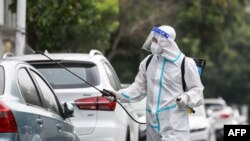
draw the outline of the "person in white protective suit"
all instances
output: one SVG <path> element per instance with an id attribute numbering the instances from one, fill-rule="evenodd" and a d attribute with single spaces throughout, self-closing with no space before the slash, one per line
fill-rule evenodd
<path id="1" fill-rule="evenodd" d="M 201 82 L 197 67 L 193 59 L 186 56 L 185 65 L 185 78 L 187 90 L 184 93 L 181 75 L 181 64 L 185 55 L 180 51 L 175 41 L 176 34 L 174 29 L 170 26 L 165 25 L 157 27 L 154 27 L 149 35 L 142 48 L 152 52 L 154 54 L 146 70 L 146 63 L 149 56 L 148 56 L 140 63 L 139 70 L 134 82 L 127 88 L 119 90 L 118 92 L 114 91 L 109 91 L 116 96 L 116 99 L 122 102 L 135 102 L 140 100 L 147 95 L 146 111 L 147 131 L 147 141 L 189 141 L 189 121 L 188 114 L 185 109 L 188 107 L 196 107 L 202 105 L 204 100 L 203 95 L 203 90 L 204 88 Z M 113 97 L 106 97 L 111 101 Z M 176 101 L 177 97 L 181 101 Z"/>

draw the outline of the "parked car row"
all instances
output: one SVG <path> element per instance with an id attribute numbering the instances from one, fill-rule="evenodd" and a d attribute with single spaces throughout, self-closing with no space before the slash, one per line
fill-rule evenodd
<path id="1" fill-rule="evenodd" d="M 226 101 L 222 98 L 221 97 L 217 98 L 209 98 L 205 99 L 205 104 L 206 110 L 208 117 L 213 118 L 215 122 L 214 125 L 214 126 L 216 133 L 216 137 L 217 141 L 223 140 L 224 136 L 224 125 L 229 125 L 242 124 L 246 124 L 247 122 L 247 118 L 245 118 L 238 113 L 237 112 L 238 109 L 233 109 L 231 106 L 227 105 Z"/>
<path id="2" fill-rule="evenodd" d="M 115 102 L 111 102 L 104 98 L 98 90 L 106 89 L 117 90 L 121 89 L 121 83 L 112 66 L 102 53 L 96 50 L 92 50 L 88 53 L 83 53 L 79 54 L 73 53 L 56 53 L 52 54 L 48 53 L 34 54 L 19 56 L 6 56 L 7 58 L 0 60 L 0 138 L 9 141 L 52 141 L 56 140 L 69 141 L 130 141 L 146 141 L 146 124 L 139 124 L 133 121 L 120 105 Z M 223 135 L 223 125 L 228 124 L 239 124 L 244 122 L 236 119 L 242 119 L 237 112 L 237 110 L 233 110 L 221 97 L 217 99 L 205 99 L 205 105 L 195 108 L 195 114 L 190 114 L 190 135 L 192 141 L 198 140 L 213 141 L 222 139 Z M 146 123 L 146 97 L 139 102 L 133 103 L 121 103 L 133 117 L 142 123 Z M 122 87 L 126 87 L 130 84 L 123 84 Z"/>
<path id="3" fill-rule="evenodd" d="M 103 88 L 113 90 L 117 90 L 121 88 L 120 82 L 112 66 L 102 53 L 96 50 L 92 50 L 88 53 L 82 54 L 70 53 L 60 54 L 60 53 L 41 55 L 43 54 L 34 54 L 19 56 L 7 57 L 4 62 L 11 60 L 19 60 L 20 64 L 25 64 L 26 67 L 16 67 L 19 65 L 9 63 L 11 70 L 3 68 L 2 73 L 7 79 L 1 79 L 2 90 L 4 94 L 3 96 L 0 95 L 1 100 L 0 110 L 5 111 L 8 106 L 12 112 L 18 125 L 15 129 L 16 134 L 6 134 L 0 131 L 0 138 L 5 137 L 12 137 L 8 140 L 19 140 L 15 138 L 25 137 L 22 133 L 31 137 L 22 139 L 22 141 L 32 141 L 39 136 L 41 141 L 62 140 L 72 141 L 77 139 L 81 141 L 104 141 L 137 141 L 138 137 L 137 126 L 131 119 L 120 105 L 115 102 L 111 102 L 106 99 L 102 95 L 97 89 L 102 90 Z M 26 116 L 20 116 L 16 111 L 20 110 L 20 106 L 26 113 L 31 113 Z M 13 81 L 9 81 L 10 74 L 19 74 Z M 130 104 L 122 103 L 127 110 L 131 110 Z M 48 86 L 48 88 L 41 88 L 36 84 L 38 81 L 42 87 Z M 69 71 L 54 62 L 55 61 L 66 67 Z M 14 88 L 10 87 L 14 82 L 18 82 Z M 27 92 L 22 94 L 22 85 Z M 82 78 L 80 79 L 73 75 L 70 71 Z M 24 107 L 18 104 L 22 100 Z M 24 122 L 19 128 L 19 121 Z M 2 121 L 0 116 L 0 122 L 6 123 L 8 121 Z M 15 122 L 11 116 L 9 120 Z M 0 130 L 4 128 L 0 123 Z M 36 111 L 33 107 L 40 109 Z M 36 128 L 31 127 L 29 125 L 36 126 Z M 14 72 L 14 67 L 18 73 Z M 40 102 L 35 104 L 30 102 Z M 44 114 L 49 117 L 43 117 Z M 74 111 L 75 113 L 67 114 Z M 58 136 L 62 139 L 57 139 Z M 47 122 L 48 119 L 52 120 Z M 54 127 L 56 130 L 52 130 Z"/>

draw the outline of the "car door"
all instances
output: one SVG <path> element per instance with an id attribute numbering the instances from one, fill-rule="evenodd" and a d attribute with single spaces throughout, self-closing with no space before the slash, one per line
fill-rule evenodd
<path id="1" fill-rule="evenodd" d="M 47 135 L 43 133 L 45 132 L 43 125 L 44 124 L 41 118 L 40 113 L 44 111 L 42 107 L 42 102 L 37 90 L 27 70 L 24 65 L 19 65 L 17 71 L 17 80 L 19 88 L 25 102 L 25 104 L 20 104 L 16 106 L 19 106 L 14 109 L 15 113 L 18 118 L 16 119 L 18 124 L 19 124 L 20 130 L 20 139 L 30 141 L 34 139 L 34 138 L 39 139 L 41 140 L 43 135 Z"/>
<path id="2" fill-rule="evenodd" d="M 56 93 L 59 100 L 62 101 L 72 102 L 74 106 L 74 117 L 70 118 L 74 125 L 76 130 L 79 135 L 85 135 L 90 134 L 94 131 L 97 120 L 97 110 L 95 110 L 91 107 L 96 107 L 96 97 L 99 93 L 91 87 L 86 83 L 75 76 L 57 64 L 45 62 L 37 62 L 32 64 L 50 83 L 53 87 Z M 68 69 L 73 72 L 93 85 L 99 85 L 100 82 L 98 73 L 98 69 L 97 65 L 91 62 L 75 61 L 64 61 L 62 64 Z"/>
<path id="3" fill-rule="evenodd" d="M 109 79 L 109 81 L 111 85 L 114 89 L 114 90 L 118 90 L 121 89 L 121 84 L 119 78 L 118 78 L 116 73 L 113 68 L 109 62 L 103 61 L 103 63 L 104 67 Z M 128 125 L 129 126 L 127 130 L 130 132 L 126 134 L 129 135 L 130 135 L 130 140 L 133 140 L 138 138 L 139 134 L 137 130 L 138 128 L 138 124 L 133 121 L 133 120 L 129 118 Z M 134 111 L 133 110 L 133 109 L 130 103 L 122 103 L 125 108 L 130 112 Z M 135 113 L 131 113 L 133 117 L 136 117 L 137 115 Z"/>
<path id="4" fill-rule="evenodd" d="M 31 69 L 30 70 L 32 71 L 30 71 L 35 80 L 35 81 L 39 88 L 38 88 L 42 98 L 44 102 L 44 106 L 46 109 L 48 114 L 43 114 L 45 115 L 41 118 L 45 121 L 46 124 L 44 124 L 44 130 L 46 130 L 46 135 L 56 140 L 65 141 L 70 141 L 74 140 L 75 137 L 74 132 L 74 127 L 70 124 L 68 120 L 65 120 L 62 116 L 62 109 L 51 87 L 41 75 L 35 71 Z"/>

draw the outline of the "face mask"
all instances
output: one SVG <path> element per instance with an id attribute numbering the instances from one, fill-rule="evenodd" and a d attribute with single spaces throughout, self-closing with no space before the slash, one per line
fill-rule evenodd
<path id="1" fill-rule="evenodd" d="M 151 46 L 150 48 L 152 53 L 155 54 L 160 54 L 164 51 L 162 49 L 157 43 L 153 42 L 152 41 Z"/>
<path id="2" fill-rule="evenodd" d="M 158 42 L 159 46 L 163 48 L 167 48 L 171 46 L 171 42 L 167 39 L 163 39 Z"/>

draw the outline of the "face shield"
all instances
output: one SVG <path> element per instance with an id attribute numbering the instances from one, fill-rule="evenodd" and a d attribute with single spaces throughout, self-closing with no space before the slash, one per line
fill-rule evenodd
<path id="1" fill-rule="evenodd" d="M 144 43 L 142 47 L 142 49 L 144 49 L 151 52 L 151 46 L 152 42 L 157 43 L 159 43 L 157 42 L 164 40 L 161 38 L 167 39 L 169 38 L 169 34 L 165 32 L 157 27 L 154 27 L 151 31 L 149 35 Z"/>

